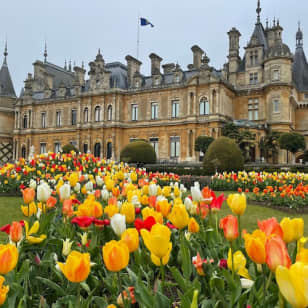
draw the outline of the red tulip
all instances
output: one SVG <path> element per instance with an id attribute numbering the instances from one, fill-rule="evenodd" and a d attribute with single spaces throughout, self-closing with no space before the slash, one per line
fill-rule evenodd
<path id="1" fill-rule="evenodd" d="M 74 217 L 71 221 L 71 223 L 76 224 L 81 228 L 87 228 L 93 223 L 94 219 L 93 217 L 83 216 L 77 216 L 79 217 Z"/>
<path id="2" fill-rule="evenodd" d="M 281 236 L 279 237 L 283 238 L 283 231 L 280 225 L 276 219 L 275 217 L 269 219 L 261 221 L 258 220 L 258 225 L 261 230 L 266 234 L 266 236 L 274 235 Z"/>
<path id="3" fill-rule="evenodd" d="M 238 222 L 237 217 L 236 217 L 232 215 L 228 215 L 220 220 L 220 222 L 219 227 L 224 230 L 224 235 L 227 240 L 231 241 L 235 239 L 239 236 L 238 229 Z"/>

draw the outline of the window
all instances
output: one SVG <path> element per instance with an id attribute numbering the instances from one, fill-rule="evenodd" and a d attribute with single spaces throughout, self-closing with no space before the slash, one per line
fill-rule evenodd
<path id="1" fill-rule="evenodd" d="M 158 143 L 159 139 L 156 137 L 151 137 L 153 138 L 149 138 L 149 141 L 150 143 L 153 147 L 155 151 L 157 158 L 158 156 Z"/>
<path id="2" fill-rule="evenodd" d="M 305 93 L 304 96 L 305 99 L 308 99 L 308 93 Z"/>
<path id="3" fill-rule="evenodd" d="M 88 145 L 86 142 L 83 146 L 83 152 L 86 153 L 88 152 Z"/>
<path id="4" fill-rule="evenodd" d="M 258 65 L 259 61 L 258 56 L 258 50 L 254 50 L 256 51 L 251 51 L 250 54 L 250 64 L 251 66 Z"/>
<path id="5" fill-rule="evenodd" d="M 26 128 L 28 128 L 28 117 L 26 113 L 23 118 L 23 126 L 24 130 Z"/>
<path id="6" fill-rule="evenodd" d="M 69 141 L 71 142 L 69 143 L 75 147 L 77 147 L 77 143 L 74 139 L 73 141 Z"/>
<path id="7" fill-rule="evenodd" d="M 56 111 L 56 126 L 59 127 L 61 126 L 61 111 Z"/>
<path id="8" fill-rule="evenodd" d="M 55 153 L 57 153 L 61 151 L 61 144 L 59 142 L 55 142 L 54 145 L 54 149 Z"/>
<path id="9" fill-rule="evenodd" d="M 110 121 L 112 120 L 112 107 L 110 104 L 107 109 L 107 120 Z"/>
<path id="10" fill-rule="evenodd" d="M 279 81 L 280 77 L 280 73 L 279 70 L 274 70 L 273 73 L 273 81 Z"/>
<path id="11" fill-rule="evenodd" d="M 84 123 L 88 123 L 88 119 L 89 121 L 88 116 L 88 110 L 87 106 L 84 110 Z"/>
<path id="12" fill-rule="evenodd" d="M 273 102 L 273 113 L 279 113 L 280 111 L 280 103 L 279 99 L 274 99 Z"/>
<path id="13" fill-rule="evenodd" d="M 139 88 L 140 84 L 139 80 L 136 80 L 135 85 L 136 88 Z"/>
<path id="14" fill-rule="evenodd" d="M 132 117 L 132 121 L 137 121 L 138 119 L 138 106 L 137 104 L 133 104 L 132 107 L 132 112 L 131 110 Z"/>
<path id="15" fill-rule="evenodd" d="M 156 103 L 152 103 L 151 106 L 151 118 L 152 120 L 156 120 L 158 117 L 158 104 Z"/>
<path id="16" fill-rule="evenodd" d="M 254 60 L 253 56 L 253 52 L 251 50 L 250 55 L 250 63 L 252 67 L 253 65 L 253 60 Z"/>
<path id="17" fill-rule="evenodd" d="M 40 153 L 42 154 L 46 153 L 46 143 L 40 143 Z"/>
<path id="18" fill-rule="evenodd" d="M 42 128 L 46 128 L 46 112 L 42 112 L 41 115 L 41 126 Z"/>
<path id="19" fill-rule="evenodd" d="M 250 73 L 249 76 L 249 82 L 251 85 L 259 83 L 258 82 L 258 73 Z"/>
<path id="20" fill-rule="evenodd" d="M 172 118 L 177 118 L 179 115 L 179 102 L 178 100 L 174 100 L 173 102 L 172 100 Z"/>
<path id="21" fill-rule="evenodd" d="M 259 120 L 259 104 L 258 99 L 249 99 L 248 104 L 248 118 L 250 121 L 255 120 Z"/>
<path id="22" fill-rule="evenodd" d="M 76 109 L 72 109 L 71 119 L 71 123 L 72 125 L 76 125 L 77 123 L 77 110 Z"/>
<path id="23" fill-rule="evenodd" d="M 159 85 L 159 78 L 155 78 L 154 81 L 154 85 L 157 86 Z"/>
<path id="24" fill-rule="evenodd" d="M 254 53 L 254 64 L 257 65 L 258 65 L 258 61 L 259 63 L 258 58 L 258 52 L 257 49 Z"/>
<path id="25" fill-rule="evenodd" d="M 199 105 L 199 114 L 202 115 L 208 115 L 209 113 L 209 103 L 207 99 L 208 98 L 202 98 Z"/>
<path id="26" fill-rule="evenodd" d="M 178 83 L 180 82 L 180 76 L 178 73 L 175 77 L 175 82 Z"/>
<path id="27" fill-rule="evenodd" d="M 170 157 L 172 158 L 176 158 L 180 156 L 180 137 L 178 136 L 172 136 L 170 139 Z"/>
<path id="28" fill-rule="evenodd" d="M 95 122 L 100 122 L 100 118 L 101 108 L 98 106 L 96 106 L 95 109 Z"/>

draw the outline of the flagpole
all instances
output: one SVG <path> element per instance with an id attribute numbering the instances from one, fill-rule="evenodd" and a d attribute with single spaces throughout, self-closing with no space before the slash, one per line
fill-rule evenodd
<path id="1" fill-rule="evenodd" d="M 138 13 L 137 29 L 137 55 L 136 57 L 138 61 L 139 57 L 139 52 L 140 36 L 140 24 L 139 26 L 140 22 L 140 17 Z"/>

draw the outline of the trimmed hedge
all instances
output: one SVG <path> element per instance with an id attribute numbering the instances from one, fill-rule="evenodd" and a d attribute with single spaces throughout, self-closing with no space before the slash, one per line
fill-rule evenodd
<path id="1" fill-rule="evenodd" d="M 210 145 L 206 153 L 204 158 L 203 165 L 204 173 L 208 175 L 214 174 L 216 171 L 221 172 L 227 172 L 243 170 L 244 168 L 244 159 L 241 151 L 239 147 L 232 138 L 225 137 L 220 137 L 213 141 Z"/>
<path id="2" fill-rule="evenodd" d="M 154 149 L 151 144 L 145 141 L 138 140 L 130 143 L 123 148 L 120 155 L 120 161 L 126 162 L 129 163 L 141 163 L 146 164 L 146 163 L 150 164 L 156 162 L 156 154 Z"/>
<path id="3" fill-rule="evenodd" d="M 62 153 L 67 154 L 68 154 L 72 151 L 77 152 L 75 153 L 79 153 L 79 151 L 74 145 L 70 144 L 67 144 L 63 146 L 62 149 Z"/>

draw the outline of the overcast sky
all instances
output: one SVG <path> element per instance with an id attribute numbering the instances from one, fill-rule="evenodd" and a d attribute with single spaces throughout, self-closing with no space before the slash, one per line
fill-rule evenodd
<path id="1" fill-rule="evenodd" d="M 28 73 L 33 71 L 32 63 L 38 59 L 43 60 L 44 42 L 46 38 L 48 49 L 48 61 L 63 66 L 65 59 L 75 61 L 78 66 L 84 61 L 88 71 L 88 63 L 95 58 L 98 48 L 101 48 L 103 56 L 106 62 L 120 61 L 125 64 L 125 56 L 129 54 L 136 57 L 137 26 L 138 14 L 153 23 L 155 27 L 146 26 L 140 29 L 140 47 L 139 58 L 143 63 L 141 70 L 143 74 L 148 74 L 150 70 L 150 64 L 149 53 L 154 52 L 163 58 L 163 63 L 172 62 L 178 62 L 184 70 L 192 61 L 191 45 L 197 44 L 205 51 L 211 60 L 210 64 L 219 70 L 226 61 L 228 49 L 228 38 L 226 33 L 234 26 L 239 29 L 242 35 L 240 43 L 241 53 L 253 31 L 256 20 L 256 11 L 257 0 L 113 0 L 14 0 L 6 1 L 2 0 L 0 18 L 0 61 L 3 62 L 3 52 L 6 34 L 8 39 L 8 62 L 17 95 L 19 94 Z M 261 0 L 261 16 L 264 26 L 267 16 L 271 22 L 274 17 L 279 18 L 281 24 L 284 29 L 283 38 L 293 52 L 295 48 L 295 36 L 298 20 L 301 20 L 302 27 L 304 34 L 304 47 L 308 46 L 308 0 Z"/>

